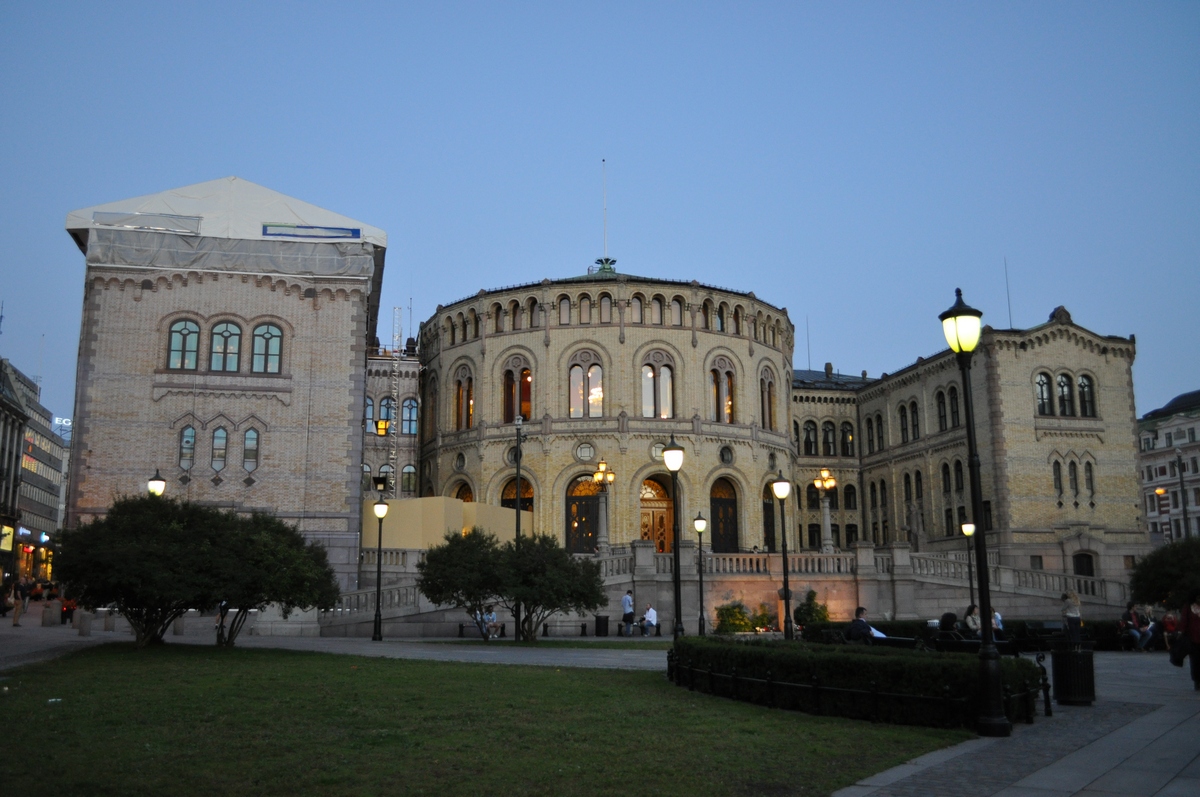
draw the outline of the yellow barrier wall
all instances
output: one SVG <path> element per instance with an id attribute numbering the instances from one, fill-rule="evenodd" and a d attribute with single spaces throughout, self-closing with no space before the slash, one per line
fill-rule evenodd
<path id="1" fill-rule="evenodd" d="M 388 499 L 389 510 L 383 522 L 382 548 L 427 549 L 434 545 L 441 544 L 448 529 L 466 533 L 476 526 L 493 534 L 502 542 L 513 539 L 515 535 L 515 515 L 512 509 L 480 503 L 465 503 L 455 498 L 443 497 L 428 497 L 408 499 Z M 374 513 L 374 501 L 364 500 L 363 507 L 362 548 L 373 548 L 377 545 L 378 521 Z M 523 511 L 521 521 L 523 535 L 533 533 L 533 512 Z"/>

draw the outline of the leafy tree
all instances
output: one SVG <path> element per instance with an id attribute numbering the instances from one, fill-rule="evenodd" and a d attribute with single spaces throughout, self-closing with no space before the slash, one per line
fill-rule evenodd
<path id="1" fill-rule="evenodd" d="M 577 612 L 594 611 L 607 603 L 599 566 L 594 560 L 574 557 L 563 548 L 553 536 L 536 534 L 521 540 L 519 551 L 513 541 L 505 543 L 500 553 L 502 576 L 501 603 L 511 611 L 519 601 L 524 612 L 519 637 L 531 642 L 537 639 L 536 630 L 548 617 L 557 612 Z"/>
<path id="2" fill-rule="evenodd" d="M 104 517 L 63 532 L 56 567 L 63 581 L 69 583 L 80 604 L 89 607 L 112 605 L 132 624 L 138 647 L 160 642 L 168 626 L 190 608 L 210 606 L 217 602 L 215 557 L 229 541 L 236 515 L 171 498 L 148 496 L 118 499 Z"/>
<path id="3" fill-rule="evenodd" d="M 293 608 L 333 608 L 340 590 L 323 546 L 307 542 L 296 528 L 267 513 L 255 512 L 249 517 L 237 517 L 233 536 L 220 552 L 216 576 L 218 580 L 217 593 L 235 613 L 227 628 L 222 613 L 218 622 L 217 641 L 218 646 L 232 647 L 252 609 L 263 610 L 269 602 L 279 604 L 285 619 Z"/>
<path id="4" fill-rule="evenodd" d="M 826 604 L 817 602 L 817 591 L 809 590 L 803 603 L 797 605 L 794 611 L 795 625 L 802 627 L 817 623 L 824 623 L 829 621 L 828 609 Z"/>
<path id="5" fill-rule="evenodd" d="M 1139 603 L 1162 604 L 1175 609 L 1184 607 L 1190 592 L 1194 589 L 1200 589 L 1200 537 L 1192 537 L 1165 545 L 1153 551 L 1136 563 L 1130 581 L 1133 599 Z"/>
<path id="6" fill-rule="evenodd" d="M 431 547 L 417 566 L 418 572 L 417 587 L 433 603 L 461 607 L 471 618 L 483 638 L 488 639 L 487 629 L 474 621 L 477 615 L 482 617 L 486 605 L 497 602 L 503 590 L 500 547 L 495 536 L 478 528 L 465 535 L 451 531 L 446 534 L 444 544 Z"/>
<path id="7" fill-rule="evenodd" d="M 749 612 L 741 601 L 735 601 L 718 607 L 716 611 L 717 624 L 713 632 L 720 633 L 750 632 L 754 629 Z"/>

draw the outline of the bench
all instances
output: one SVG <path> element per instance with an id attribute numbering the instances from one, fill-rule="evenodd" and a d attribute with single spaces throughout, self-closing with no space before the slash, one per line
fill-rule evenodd
<path id="1" fill-rule="evenodd" d="M 458 638 L 465 638 L 465 632 L 467 628 L 471 628 L 473 633 L 479 633 L 482 639 L 484 635 L 483 633 L 476 624 L 472 622 L 473 623 L 460 623 L 458 627 Z M 499 638 L 506 638 L 506 623 L 500 623 L 500 629 Z"/>

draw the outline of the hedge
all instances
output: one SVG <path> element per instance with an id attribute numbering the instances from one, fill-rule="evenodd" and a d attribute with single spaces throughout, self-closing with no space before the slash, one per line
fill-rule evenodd
<path id="1" fill-rule="evenodd" d="M 861 690 L 941 700 L 948 698 L 963 700 L 962 717 L 973 717 L 978 713 L 979 659 L 974 655 L 855 646 L 812 645 L 778 640 L 753 640 L 739 641 L 684 636 L 674 642 L 675 661 L 703 670 L 710 668 L 717 674 L 728 674 L 735 670 L 740 678 L 766 679 L 768 670 L 773 681 L 809 685 L 816 681 L 823 688 Z M 1016 657 L 999 657 L 1003 685 L 1012 693 L 1023 692 L 1041 683 L 1041 672 L 1034 662 Z M 921 725 L 946 725 L 943 718 L 918 710 L 890 717 L 890 721 Z M 861 712 L 835 709 L 829 713 L 860 717 Z"/>
<path id="2" fill-rule="evenodd" d="M 1114 620 L 1084 621 L 1082 628 L 1082 638 L 1093 642 L 1095 651 L 1122 651 L 1120 632 L 1114 616 Z M 937 634 L 937 628 L 928 627 L 927 621 L 870 621 L 871 625 L 889 637 L 929 639 Z M 844 631 L 850 624 L 843 622 L 831 622 L 806 625 L 799 634 L 804 641 L 819 643 L 828 641 L 825 631 Z M 1024 620 L 1004 621 L 1003 639 L 1022 640 L 1029 636 L 1027 631 L 1028 621 Z M 1060 617 L 1048 618 L 1045 622 L 1062 622 Z"/>
<path id="3" fill-rule="evenodd" d="M 889 637 L 916 638 L 927 638 L 934 629 L 929 629 L 925 620 L 898 621 L 878 621 L 870 620 L 870 625 Z M 826 623 L 814 623 L 804 626 L 801 632 L 802 639 L 811 642 L 824 642 L 823 631 L 844 631 L 850 623 L 844 622 L 828 622 Z"/>

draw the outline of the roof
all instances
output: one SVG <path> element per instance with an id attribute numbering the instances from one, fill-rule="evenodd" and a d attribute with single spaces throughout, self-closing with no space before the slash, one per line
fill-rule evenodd
<path id="1" fill-rule="evenodd" d="M 67 215 L 65 225 L 82 249 L 86 249 L 88 229 L 136 230 L 239 240 L 293 240 L 338 242 L 360 241 L 386 248 L 387 236 L 382 230 L 245 180 L 232 176 L 153 194 L 107 203 L 73 211 Z"/>
<path id="2" fill-rule="evenodd" d="M 1200 390 L 1183 393 L 1173 399 L 1161 408 L 1149 412 L 1143 416 L 1143 420 L 1165 417 L 1200 409 Z"/>
<path id="3" fill-rule="evenodd" d="M 793 388 L 823 389 L 838 390 L 857 390 L 877 380 L 871 378 L 838 374 L 824 371 L 801 369 L 793 370 L 792 383 Z"/>

